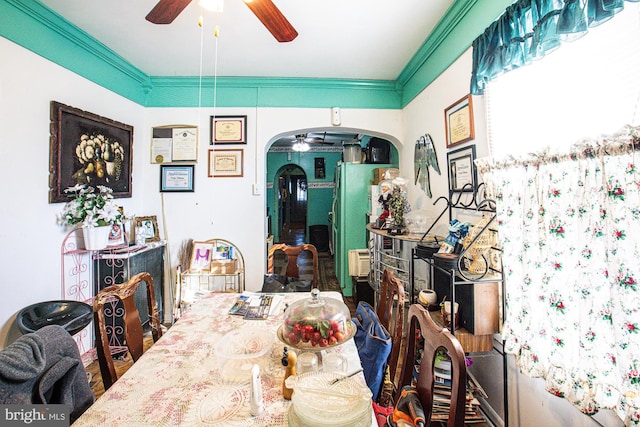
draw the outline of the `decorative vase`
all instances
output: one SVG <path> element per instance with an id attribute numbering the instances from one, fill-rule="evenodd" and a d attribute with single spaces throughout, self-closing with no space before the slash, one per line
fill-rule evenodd
<path id="1" fill-rule="evenodd" d="M 83 233 L 85 249 L 90 251 L 95 250 L 101 250 L 106 248 L 108 244 L 109 235 L 111 231 L 112 227 L 110 226 L 88 227 L 84 226 L 83 229 Z"/>

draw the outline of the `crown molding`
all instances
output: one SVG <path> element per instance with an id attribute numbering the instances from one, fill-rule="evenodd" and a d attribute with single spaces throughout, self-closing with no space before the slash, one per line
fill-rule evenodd
<path id="1" fill-rule="evenodd" d="M 344 108 L 371 108 L 402 109 L 470 47 L 474 39 L 511 4 L 514 0 L 494 0 L 490 2 L 477 0 L 456 0 L 395 81 L 363 80 L 275 78 L 249 77 L 218 77 L 216 84 L 216 106 L 244 106 L 316 108 L 340 105 Z M 0 35 L 73 72 L 143 106 L 150 107 L 176 107 L 197 106 L 202 98 L 213 104 L 213 77 L 175 77 L 149 76 L 87 33 L 70 23 L 37 0 L 1 0 L 0 5 Z"/>

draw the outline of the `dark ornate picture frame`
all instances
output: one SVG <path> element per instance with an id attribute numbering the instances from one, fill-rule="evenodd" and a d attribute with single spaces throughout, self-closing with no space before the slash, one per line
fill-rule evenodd
<path id="1" fill-rule="evenodd" d="M 132 196 L 132 160 L 133 126 L 122 123 L 51 100 L 50 111 L 50 155 L 49 178 L 49 203 L 65 202 L 69 200 L 64 190 L 77 184 L 84 184 L 92 186 L 103 185 L 112 189 L 114 198 L 126 198 Z"/>

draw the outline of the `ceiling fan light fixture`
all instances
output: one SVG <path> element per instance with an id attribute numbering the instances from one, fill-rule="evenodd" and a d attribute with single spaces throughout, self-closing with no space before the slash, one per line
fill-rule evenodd
<path id="1" fill-rule="evenodd" d="M 303 140 L 298 140 L 292 147 L 293 150 L 299 152 L 305 152 L 310 150 L 310 147 L 308 143 Z"/>
<path id="2" fill-rule="evenodd" d="M 204 9 L 212 12 L 216 12 L 220 13 L 223 12 L 223 8 L 224 4 L 223 0 L 199 0 L 199 5 Z"/>

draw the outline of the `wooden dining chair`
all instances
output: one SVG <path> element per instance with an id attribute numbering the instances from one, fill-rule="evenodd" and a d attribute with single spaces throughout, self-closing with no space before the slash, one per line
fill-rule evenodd
<path id="1" fill-rule="evenodd" d="M 300 265 L 298 262 L 299 257 L 306 251 L 311 252 L 313 265 L 312 288 L 318 288 L 318 253 L 316 247 L 311 244 L 304 244 L 296 246 L 292 246 L 285 244 L 276 244 L 270 247 L 268 255 L 268 262 L 267 271 L 270 275 L 275 273 L 275 255 L 277 251 L 283 251 L 287 258 L 286 271 L 284 275 L 288 277 L 300 278 Z"/>
<path id="2" fill-rule="evenodd" d="M 154 293 L 153 278 L 148 272 L 142 272 L 132 277 L 125 283 L 112 285 L 103 289 L 96 295 L 93 305 L 97 356 L 105 391 L 118 379 L 111 351 L 110 332 L 112 341 L 115 334 L 113 325 L 107 325 L 105 311 L 110 311 L 109 315 L 121 315 L 124 325 L 124 341 L 133 361 L 137 361 L 143 353 L 143 328 L 138 311 L 134 302 L 134 296 L 141 282 L 146 282 L 146 297 L 153 340 L 154 344 L 162 335 L 160 320 Z M 120 300 L 122 304 L 122 313 L 116 311 L 116 305 L 114 299 Z"/>
<path id="3" fill-rule="evenodd" d="M 418 375 L 415 384 L 425 415 L 426 425 L 430 425 L 434 396 L 434 366 L 438 350 L 442 348 L 447 351 L 451 361 L 451 399 L 448 417 L 446 423 L 447 427 L 464 427 L 465 411 L 466 381 L 466 368 L 464 352 L 460 343 L 448 329 L 438 326 L 432 319 L 428 312 L 420 304 L 412 304 L 409 309 L 408 313 L 405 356 L 402 365 L 399 388 L 412 384 L 415 363 L 419 363 Z M 420 362 L 416 361 L 416 354 L 420 354 L 417 350 L 417 338 L 418 334 L 422 337 L 423 349 Z"/>
<path id="4" fill-rule="evenodd" d="M 392 339 L 392 349 L 388 361 L 389 380 L 396 386 L 396 375 L 403 334 L 405 297 L 404 288 L 401 282 L 396 278 L 391 270 L 384 269 L 380 289 L 378 304 L 376 311 L 380 322 L 386 329 L 389 333 Z"/>

